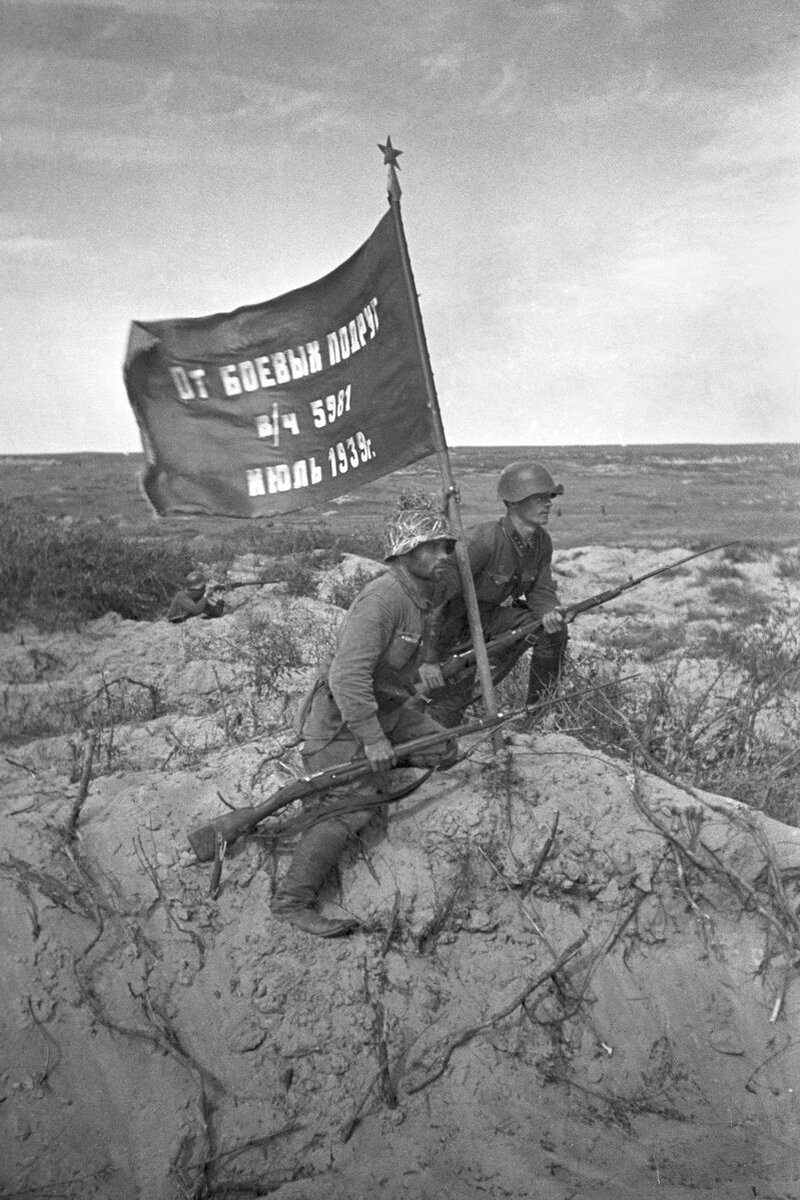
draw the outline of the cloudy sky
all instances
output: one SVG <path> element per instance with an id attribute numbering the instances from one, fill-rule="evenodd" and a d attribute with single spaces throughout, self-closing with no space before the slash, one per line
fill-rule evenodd
<path id="1" fill-rule="evenodd" d="M 0 353 L 5 384 L 0 414 L 0 453 L 140 449 L 121 373 L 130 320 L 204 315 L 267 299 L 325 275 L 367 238 L 386 209 L 385 172 L 377 146 L 388 134 L 402 151 L 403 214 L 447 437 L 451 445 L 797 441 L 800 361 L 800 5 L 797 0 L 157 0 L 0 0 Z"/>

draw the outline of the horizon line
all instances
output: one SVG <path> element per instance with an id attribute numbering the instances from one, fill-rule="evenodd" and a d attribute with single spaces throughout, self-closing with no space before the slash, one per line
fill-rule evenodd
<path id="1" fill-rule="evenodd" d="M 800 447 L 800 440 L 756 440 L 712 441 L 628 442 L 546 443 L 470 443 L 448 444 L 448 451 L 465 450 L 480 450 L 509 451 L 534 449 L 539 450 L 568 450 L 573 449 L 586 450 L 691 447 L 735 447 L 739 446 L 756 447 Z M 145 457 L 145 450 L 106 450 L 85 448 L 76 450 L 24 450 L 0 453 L 0 461 L 11 459 L 61 457 L 92 454 L 120 457 Z M 415 461 L 423 462 L 428 458 L 436 457 L 434 452 Z"/>

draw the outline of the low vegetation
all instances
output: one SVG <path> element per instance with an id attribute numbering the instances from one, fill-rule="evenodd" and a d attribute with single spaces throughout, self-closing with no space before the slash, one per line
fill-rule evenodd
<path id="1" fill-rule="evenodd" d="M 8 502 L 0 505 L 0 628 L 8 629 L 21 621 L 29 621 L 44 629 L 69 628 L 113 611 L 128 619 L 147 619 L 162 614 L 170 598 L 194 563 L 188 548 L 149 540 L 124 539 L 113 524 L 98 519 L 91 522 L 52 519 L 31 503 Z"/>
<path id="2" fill-rule="evenodd" d="M 152 620 L 163 615 L 172 595 L 181 586 L 187 572 L 197 566 L 197 553 L 188 542 L 168 538 L 124 536 L 113 521 L 96 518 L 87 521 L 52 517 L 30 500 L 0 503 L 0 629 L 8 629 L 21 622 L 29 622 L 42 629 L 76 628 L 111 611 L 131 620 Z M 367 524 L 344 537 L 323 524 L 280 528 L 245 522 L 225 539 L 204 545 L 204 556 L 225 566 L 235 555 L 249 552 L 275 559 L 268 578 L 275 582 L 285 582 L 290 595 L 313 595 L 320 570 L 335 564 L 344 552 L 381 557 L 380 533 Z"/>
<path id="3" fill-rule="evenodd" d="M 800 579 L 800 552 L 785 551 L 778 556 L 776 567 L 776 573 L 781 580 L 796 580 Z"/>
<path id="4" fill-rule="evenodd" d="M 333 582 L 329 591 L 329 600 L 333 605 L 346 610 L 364 586 L 374 578 L 375 572 L 367 567 L 359 566 L 347 576 Z"/>
<path id="5" fill-rule="evenodd" d="M 325 521 L 318 521 L 308 524 L 287 523 L 283 524 L 246 520 L 230 520 L 230 529 L 222 536 L 204 539 L 210 559 L 223 562 L 237 555 L 252 553 L 279 561 L 305 558 L 316 561 L 320 565 L 333 565 L 344 552 L 375 557 L 381 554 L 381 542 L 379 530 L 366 521 L 343 532 L 338 531 Z"/>
<path id="6" fill-rule="evenodd" d="M 628 629 L 622 647 L 611 639 L 602 649 L 570 657 L 564 673 L 563 691 L 586 694 L 554 707 L 543 719 L 546 727 L 572 734 L 591 747 L 616 757 L 639 760 L 648 770 L 662 770 L 673 779 L 738 800 L 788 824 L 800 825 L 800 803 L 796 785 L 800 754 L 800 605 L 785 599 L 775 605 L 756 623 L 705 626 L 699 629 L 696 642 L 671 637 L 674 625 L 665 627 L 658 663 L 652 652 L 658 643 L 651 627 L 642 632 L 639 647 L 634 633 Z M 517 707 L 522 701 L 528 667 L 521 663 L 502 686 L 504 703 Z"/>
<path id="7" fill-rule="evenodd" d="M 779 601 L 751 587 L 740 568 L 743 563 L 764 561 L 764 550 L 747 545 L 725 551 L 720 562 L 702 568 L 696 577 L 712 605 L 702 621 L 672 621 L 658 623 L 639 610 L 598 648 L 571 658 L 566 670 L 564 688 L 572 693 L 603 683 L 603 690 L 555 707 L 543 719 L 548 727 L 573 734 L 590 747 L 640 762 L 703 789 L 730 796 L 791 824 L 800 824 L 800 805 L 795 785 L 800 756 L 800 609 L 787 598 Z M 0 627 L 7 629 L 26 621 L 46 630 L 74 627 L 112 611 L 132 620 L 159 618 L 188 570 L 197 565 L 195 547 L 167 539 L 124 537 L 112 521 L 55 519 L 29 502 L 0 504 Z M 334 566 L 345 552 L 381 558 L 380 528 L 367 524 L 345 536 L 324 524 L 281 528 L 245 523 L 217 559 L 224 569 L 238 551 L 272 559 L 268 578 L 284 584 L 287 597 L 315 596 L 321 572 Z M 264 727 L 259 714 L 264 697 L 279 697 L 306 655 L 286 621 L 261 617 L 245 623 L 221 643 L 222 660 L 234 662 L 244 671 L 241 699 L 251 707 L 247 714 L 226 712 L 226 727 L 236 719 L 250 733 Z M 107 686 L 101 699 L 121 721 L 136 700 L 143 719 L 160 711 L 158 700 L 134 680 L 127 680 L 125 692 L 111 697 Z M 48 721 L 72 730 L 86 725 L 88 696 L 56 694 Z M 332 585 L 330 600 L 345 609 L 372 573 L 357 569 Z M 501 686 L 501 705 L 521 705 L 527 668 L 522 663 Z M 800 572 L 797 552 L 785 550 L 776 561 L 777 578 L 789 582 Z M 25 711 L 15 714 L 14 740 L 46 735 L 50 728 L 24 729 Z"/>

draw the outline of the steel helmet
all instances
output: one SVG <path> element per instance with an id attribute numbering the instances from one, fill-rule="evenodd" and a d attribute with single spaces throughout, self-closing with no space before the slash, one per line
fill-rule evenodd
<path id="1" fill-rule="evenodd" d="M 556 485 L 552 477 L 545 467 L 538 463 L 527 461 L 517 461 L 506 466 L 500 474 L 498 482 L 498 497 L 505 502 L 514 503 L 524 500 L 528 496 L 536 494 L 548 494 L 552 498 L 563 493 L 564 489 L 562 484 Z"/>
<path id="2" fill-rule="evenodd" d="M 408 553 L 417 546 L 427 542 L 444 539 L 452 543 L 455 541 L 446 516 L 429 508 L 410 508 L 402 510 L 385 525 L 386 560 Z"/>
<path id="3" fill-rule="evenodd" d="M 205 587 L 206 582 L 204 574 L 200 571 L 195 570 L 188 574 L 185 579 L 185 585 L 189 588 Z"/>

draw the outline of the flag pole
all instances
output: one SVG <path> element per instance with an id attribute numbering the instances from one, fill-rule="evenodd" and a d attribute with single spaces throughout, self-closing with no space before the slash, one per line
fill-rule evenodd
<path id="1" fill-rule="evenodd" d="M 448 518 L 456 538 L 454 551 L 462 585 L 468 621 L 474 649 L 477 673 L 486 714 L 490 717 L 497 717 L 498 711 L 474 583 L 472 576 L 458 501 L 458 493 L 453 476 L 414 279 L 402 221 L 400 202 L 401 190 L 397 173 L 397 157 L 403 152 L 392 147 L 391 138 L 387 137 L 386 145 L 379 145 L 388 169 L 387 191 L 399 248 L 402 267 L 411 309 L 414 330 L 423 370 L 434 441 L 444 487 Z"/>

